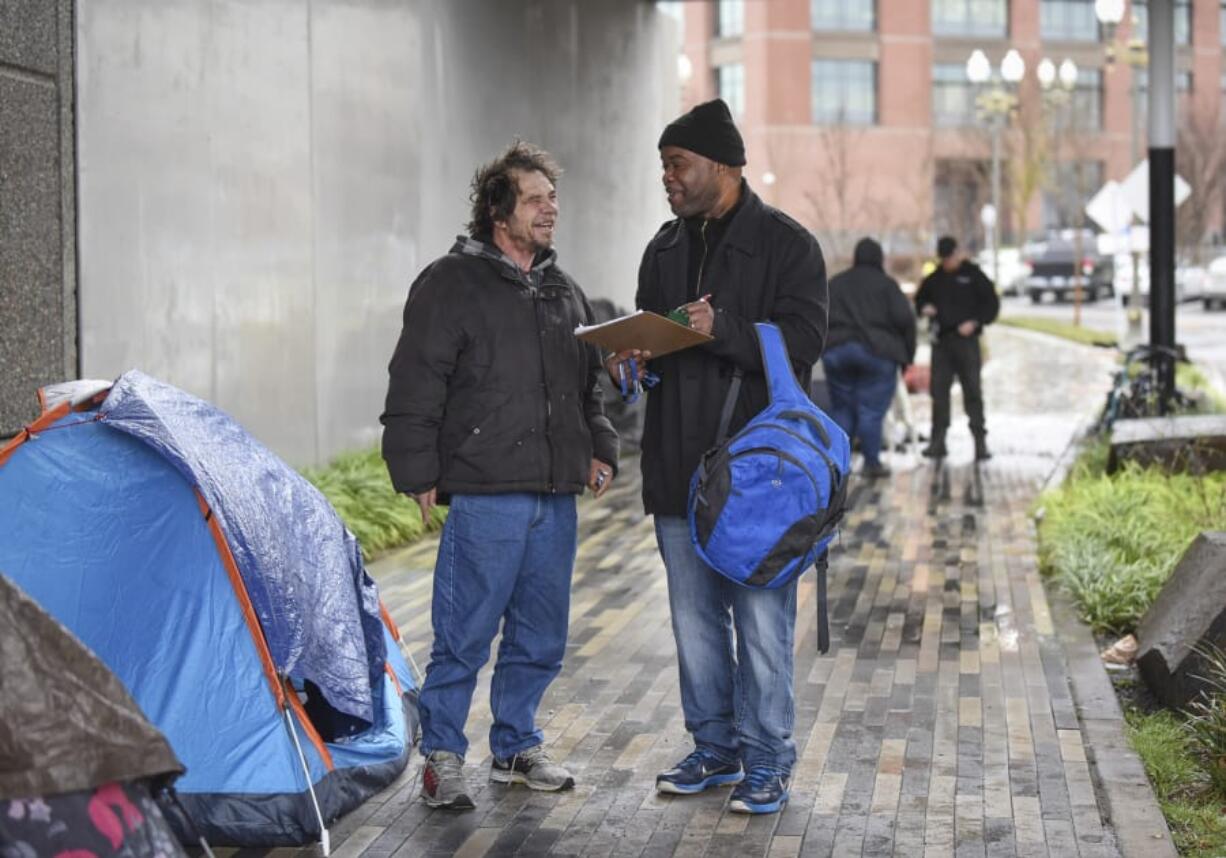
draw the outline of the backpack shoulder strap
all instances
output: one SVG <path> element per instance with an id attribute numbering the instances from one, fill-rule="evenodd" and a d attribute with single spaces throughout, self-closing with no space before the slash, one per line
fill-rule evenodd
<path id="1" fill-rule="evenodd" d="M 809 402 L 809 398 L 796 379 L 782 334 L 777 325 L 769 322 L 759 322 L 754 325 L 758 336 L 765 373 L 768 380 L 771 402 Z"/>
<path id="2" fill-rule="evenodd" d="M 721 413 L 715 445 L 720 447 L 727 440 L 729 427 L 737 401 L 744 371 L 738 366 L 734 371 L 733 377 L 726 395 Z"/>

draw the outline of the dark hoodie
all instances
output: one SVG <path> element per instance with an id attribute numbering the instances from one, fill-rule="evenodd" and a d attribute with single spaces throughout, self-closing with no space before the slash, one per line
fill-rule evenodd
<path id="1" fill-rule="evenodd" d="M 863 343 L 876 355 L 904 366 L 913 361 L 916 347 L 916 319 L 911 304 L 903 294 L 897 282 L 883 272 L 883 250 L 876 241 L 864 237 L 855 246 L 853 267 L 830 279 L 829 337 L 827 350 L 854 340 Z"/>

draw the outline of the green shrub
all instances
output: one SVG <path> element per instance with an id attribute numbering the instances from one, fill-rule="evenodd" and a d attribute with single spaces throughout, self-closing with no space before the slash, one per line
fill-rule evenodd
<path id="1" fill-rule="evenodd" d="M 394 491 L 378 448 L 339 456 L 325 468 L 304 471 L 303 475 L 321 491 L 333 506 L 347 527 L 358 538 L 366 561 L 379 553 L 417 540 L 429 530 L 437 530 L 445 519 L 446 509 L 436 507 L 432 512 L 428 528 L 423 526 L 420 510 L 415 501 Z"/>
<path id="2" fill-rule="evenodd" d="M 1226 654 L 1220 648 L 1210 645 L 1198 651 L 1206 661 L 1202 676 L 1208 687 L 1188 706 L 1188 719 L 1186 723 L 1192 745 L 1216 790 L 1226 797 Z"/>
<path id="3" fill-rule="evenodd" d="M 1219 413 L 1226 413 L 1226 396 L 1211 384 L 1204 371 L 1194 364 L 1176 364 L 1176 387 L 1184 391 L 1199 395 L 1199 408 L 1200 412 Z"/>
<path id="4" fill-rule="evenodd" d="M 1103 448 L 1097 446 L 1075 469 L 1063 486 L 1040 499 L 1045 512 L 1040 528 L 1040 560 L 1044 571 L 1055 576 L 1074 598 L 1082 616 L 1098 632 L 1122 633 L 1133 629 L 1192 540 L 1202 530 L 1226 530 L 1226 473 L 1206 476 L 1172 475 L 1130 464 L 1112 476 L 1102 473 Z"/>

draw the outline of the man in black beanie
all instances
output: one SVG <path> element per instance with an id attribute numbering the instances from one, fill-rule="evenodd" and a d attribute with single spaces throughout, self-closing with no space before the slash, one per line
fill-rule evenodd
<path id="1" fill-rule="evenodd" d="M 657 541 L 667 572 L 672 623 L 678 652 L 682 707 L 696 750 L 656 779 L 659 792 L 691 795 L 722 784 L 736 784 L 729 809 L 749 813 L 775 813 L 787 802 L 794 751 L 793 651 L 796 609 L 796 581 L 772 591 L 738 586 L 704 565 L 691 543 L 686 512 L 689 481 L 703 453 L 715 444 L 724 404 L 736 369 L 745 373 L 727 431 L 731 436 L 768 404 L 769 395 L 754 322 L 771 321 L 780 327 L 800 382 L 805 389 L 826 337 L 828 301 L 825 266 L 817 241 L 804 227 L 760 199 L 741 176 L 745 147 L 726 104 L 719 99 L 699 105 L 667 126 L 659 140 L 664 186 L 675 219 L 665 223 L 648 245 L 640 267 L 636 306 L 662 314 L 683 306 L 692 327 L 713 336 L 712 342 L 651 361 L 662 382 L 648 394 L 641 461 L 645 512 L 654 516 Z M 605 362 L 615 380 L 617 365 L 635 353 L 623 351 Z"/>
<path id="2" fill-rule="evenodd" d="M 986 445 L 986 426 L 981 388 L 981 352 L 979 338 L 984 327 L 994 321 L 999 311 L 999 301 L 994 285 L 981 269 L 959 252 L 956 240 L 949 235 L 940 237 L 937 243 L 938 266 L 921 283 L 915 297 L 917 312 L 929 318 L 935 335 L 932 347 L 930 388 L 932 397 L 932 417 L 930 442 L 922 452 L 928 458 L 944 458 L 947 453 L 945 438 L 950 422 L 952 380 L 957 377 L 962 390 L 964 407 L 975 443 L 975 460 L 982 461 L 992 457 Z"/>

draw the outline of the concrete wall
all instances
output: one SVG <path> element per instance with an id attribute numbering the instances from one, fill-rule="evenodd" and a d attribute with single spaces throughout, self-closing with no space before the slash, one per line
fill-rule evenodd
<path id="1" fill-rule="evenodd" d="M 674 23 L 648 3 L 606 0 L 117 0 L 81 5 L 78 24 L 80 238 L 83 375 L 109 378 L 135 366 L 219 404 L 293 464 L 321 463 L 336 452 L 374 442 L 406 289 L 420 268 L 446 251 L 467 220 L 468 183 L 474 169 L 519 136 L 550 149 L 562 164 L 559 260 L 591 294 L 630 304 L 642 247 L 668 213 L 660 190 L 655 140 L 678 109 Z"/>
<path id="2" fill-rule="evenodd" d="M 74 202 L 72 0 L 11 0 L 0 4 L 0 438 L 14 433 L 38 414 L 36 387 L 72 376 L 76 370 L 76 292 Z"/>

